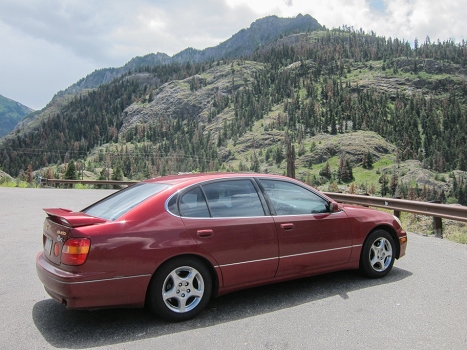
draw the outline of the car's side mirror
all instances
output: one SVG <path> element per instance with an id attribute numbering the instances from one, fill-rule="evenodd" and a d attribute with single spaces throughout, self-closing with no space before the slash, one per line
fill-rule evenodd
<path id="1" fill-rule="evenodd" d="M 336 212 L 340 211 L 339 210 L 339 207 L 337 203 L 331 202 L 330 202 L 329 206 L 329 210 L 331 213 Z"/>

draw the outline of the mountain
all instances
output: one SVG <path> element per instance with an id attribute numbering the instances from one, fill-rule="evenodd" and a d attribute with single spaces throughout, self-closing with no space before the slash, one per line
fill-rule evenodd
<path id="1" fill-rule="evenodd" d="M 467 124 L 467 43 L 457 44 L 451 41 L 421 44 L 415 49 L 403 40 L 381 37 L 345 27 L 341 29 L 294 32 L 260 46 L 249 55 L 238 53 L 238 57 L 161 63 L 167 57 L 160 54 L 153 64 L 140 65 L 105 84 L 58 96 L 43 110 L 33 113 L 18 126 L 14 134 L 0 140 L 0 168 L 16 178 L 30 166 L 48 176 L 61 176 L 65 164 L 72 160 L 97 177 L 106 178 L 121 173 L 127 178 L 140 179 L 172 173 L 192 171 L 250 171 L 281 174 L 286 172 L 288 160 L 293 160 L 298 178 L 317 187 L 338 190 L 338 186 L 353 186 L 355 191 L 467 204 L 467 137 L 463 126 Z"/>
<path id="2" fill-rule="evenodd" d="M 281 37 L 294 33 L 309 32 L 324 29 L 315 19 L 308 15 L 303 15 L 299 14 L 296 18 L 279 18 L 276 16 L 271 16 L 259 19 L 250 25 L 249 29 L 244 29 L 234 35 L 228 40 L 215 47 L 199 51 L 191 48 L 185 50 L 173 56 L 172 61 L 180 63 L 189 61 L 198 63 L 213 60 L 247 57 L 253 54 L 257 49 L 267 45 L 275 41 Z"/>
<path id="3" fill-rule="evenodd" d="M 196 63 L 235 58 L 246 57 L 252 54 L 255 50 L 272 42 L 283 36 L 293 33 L 321 30 L 322 26 L 313 18 L 309 15 L 303 15 L 299 14 L 296 18 L 280 18 L 276 16 L 271 16 L 256 20 L 249 28 L 243 29 L 224 42 L 215 47 L 207 48 L 203 50 L 199 50 L 192 48 L 188 48 L 171 57 L 163 53 L 151 54 L 141 57 L 134 58 L 122 67 L 118 68 L 108 68 L 97 70 L 56 95 L 60 96 L 67 94 L 74 94 L 84 89 L 92 89 L 104 83 L 108 83 L 114 79 L 130 71 L 134 71 L 142 67 L 174 63 L 183 63 L 187 62 Z"/>
<path id="4" fill-rule="evenodd" d="M 6 135 L 11 132 L 14 128 L 22 119 L 33 111 L 32 109 L 23 105 L 18 102 L 12 100 L 0 95 L 0 138 Z"/>

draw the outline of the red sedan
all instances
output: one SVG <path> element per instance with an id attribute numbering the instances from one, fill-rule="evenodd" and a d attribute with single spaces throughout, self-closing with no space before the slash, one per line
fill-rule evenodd
<path id="1" fill-rule="evenodd" d="M 192 318 L 203 310 L 211 297 L 250 287 L 345 269 L 358 269 L 370 278 L 382 277 L 389 273 L 395 260 L 403 256 L 406 250 L 407 236 L 398 219 L 390 214 L 366 208 L 338 204 L 318 191 L 298 181 L 281 176 L 257 174 L 213 173 L 161 177 L 142 182 L 117 192 L 78 212 L 60 208 L 44 209 L 47 214 L 43 229 L 43 251 L 38 254 L 36 261 L 37 273 L 47 292 L 56 300 L 70 308 L 142 307 L 146 305 L 159 316 L 167 320 L 180 321 Z"/>

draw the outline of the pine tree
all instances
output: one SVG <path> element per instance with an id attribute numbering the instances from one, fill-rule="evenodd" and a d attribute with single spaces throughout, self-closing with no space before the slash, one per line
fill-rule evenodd
<path id="1" fill-rule="evenodd" d="M 458 200 L 459 204 L 463 205 L 467 205 L 467 186 L 464 184 L 462 184 L 459 188 L 459 195 Z"/>
<path id="2" fill-rule="evenodd" d="M 385 173 L 383 173 L 383 175 L 379 178 L 379 182 L 381 185 L 381 191 L 380 189 L 381 195 L 382 197 L 386 196 L 387 193 L 389 189 L 388 186 L 388 181 L 387 177 Z"/>
<path id="3" fill-rule="evenodd" d="M 346 183 L 351 181 L 354 179 L 353 174 L 352 167 L 349 159 L 347 159 L 342 155 L 340 158 L 338 171 L 337 174 L 338 180 L 342 182 L 346 182 Z"/>
<path id="4" fill-rule="evenodd" d="M 350 164 L 350 159 L 346 159 L 346 166 L 347 170 L 345 182 L 349 182 L 353 180 L 354 180 L 353 172 L 351 162 Z"/>
<path id="5" fill-rule="evenodd" d="M 54 175 L 52 168 L 48 167 L 50 168 L 47 168 L 45 175 L 46 178 L 49 179 L 53 179 L 55 178 Z"/>
<path id="6" fill-rule="evenodd" d="M 256 154 L 256 152 L 254 152 L 253 155 L 252 163 L 250 169 L 250 171 L 258 173 L 260 170 L 260 164 L 258 158 Z"/>
<path id="7" fill-rule="evenodd" d="M 119 162 L 117 163 L 112 172 L 112 174 L 111 179 L 115 181 L 119 181 L 123 180 L 123 172 Z M 118 189 L 122 187 L 118 185 L 114 185 L 113 187 L 114 189 Z"/>
<path id="8" fill-rule="evenodd" d="M 113 168 L 111 179 L 115 181 L 119 181 L 123 180 L 123 174 L 122 169 L 119 163 Z"/>
<path id="9" fill-rule="evenodd" d="M 328 179 L 331 179 L 331 169 L 329 163 L 330 162 L 326 162 L 325 166 L 320 170 L 319 175 Z"/>
<path id="10" fill-rule="evenodd" d="M 293 178 L 295 178 L 295 148 L 293 144 L 291 145 L 289 142 L 287 149 L 287 176 Z"/>
<path id="11" fill-rule="evenodd" d="M 70 160 L 67 166 L 66 171 L 64 177 L 66 179 L 72 180 L 76 180 L 76 169 L 75 164 L 73 160 Z"/>
<path id="12" fill-rule="evenodd" d="M 396 196 L 395 195 L 398 185 L 398 177 L 396 172 L 394 168 L 394 170 L 390 180 L 389 188 L 392 196 Z"/>
<path id="13" fill-rule="evenodd" d="M 362 166 L 363 168 L 368 169 L 372 169 L 373 165 L 373 158 L 371 152 L 368 150 L 366 154 L 363 155 Z"/>
<path id="14" fill-rule="evenodd" d="M 283 152 L 282 151 L 282 147 L 280 146 L 279 145 L 276 149 L 275 156 L 275 160 L 276 164 L 280 164 L 284 158 Z"/>
<path id="15" fill-rule="evenodd" d="M 30 184 L 32 184 L 33 180 L 33 173 L 32 166 L 33 165 L 29 164 L 26 172 L 27 178 L 27 182 Z"/>

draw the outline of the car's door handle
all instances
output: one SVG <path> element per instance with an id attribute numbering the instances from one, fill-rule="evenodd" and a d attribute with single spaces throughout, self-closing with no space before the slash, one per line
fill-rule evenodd
<path id="1" fill-rule="evenodd" d="M 292 223 L 291 223 L 285 223 L 287 224 L 282 224 L 280 225 L 282 229 L 287 230 L 285 231 L 292 230 L 294 226 Z"/>
<path id="2" fill-rule="evenodd" d="M 202 238 L 207 237 L 209 237 L 213 235 L 213 230 L 209 229 L 204 229 L 206 230 L 198 230 L 197 233 L 198 237 Z"/>

